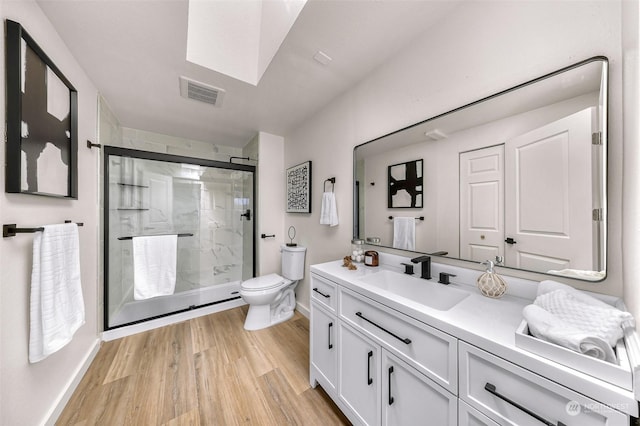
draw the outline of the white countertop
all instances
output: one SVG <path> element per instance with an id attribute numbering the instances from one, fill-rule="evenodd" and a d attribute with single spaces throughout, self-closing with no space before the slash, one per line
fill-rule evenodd
<path id="1" fill-rule="evenodd" d="M 449 286 L 469 293 L 469 296 L 450 309 L 445 311 L 434 309 L 363 282 L 361 278 L 384 269 L 388 269 L 402 272 L 401 268 L 384 264 L 379 267 L 369 267 L 361 264 L 357 265 L 358 270 L 348 270 L 339 260 L 311 266 L 311 272 L 337 283 L 349 289 L 436 328 L 464 341 L 487 351 L 625 413 L 638 418 L 638 403 L 634 398 L 633 392 L 624 389 L 519 348 L 515 345 L 515 331 L 522 321 L 522 309 L 533 301 L 537 288 L 536 283 L 504 276 L 510 288 L 501 299 L 493 299 L 483 296 L 475 285 L 464 284 L 460 282 L 475 282 L 475 278 L 482 272 L 432 263 L 432 282 L 437 282 L 438 273 L 443 271 L 456 273 L 456 277 Z M 392 265 L 400 264 L 396 258 Z M 416 265 L 417 271 L 421 265 Z"/>

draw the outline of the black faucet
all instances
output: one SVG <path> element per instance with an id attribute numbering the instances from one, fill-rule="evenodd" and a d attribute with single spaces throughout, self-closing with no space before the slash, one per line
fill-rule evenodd
<path id="1" fill-rule="evenodd" d="M 426 279 L 428 280 L 432 278 L 431 275 L 431 257 L 426 255 L 424 255 L 411 259 L 412 264 L 413 263 L 421 263 L 421 278 Z"/>

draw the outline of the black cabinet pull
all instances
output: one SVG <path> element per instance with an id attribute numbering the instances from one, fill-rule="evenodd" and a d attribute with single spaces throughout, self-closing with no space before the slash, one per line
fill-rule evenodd
<path id="1" fill-rule="evenodd" d="M 373 383 L 373 379 L 371 377 L 371 360 L 373 356 L 373 352 L 371 351 L 368 352 L 367 367 L 367 381 L 368 385 L 371 385 Z"/>
<path id="2" fill-rule="evenodd" d="M 333 326 L 333 322 L 330 322 L 328 325 L 328 349 L 332 349 L 333 347 L 332 343 L 331 342 L 331 330 Z"/>
<path id="3" fill-rule="evenodd" d="M 394 371 L 394 367 L 392 366 L 390 366 L 388 370 L 388 391 L 389 395 L 388 400 L 388 405 L 392 405 L 394 403 L 394 399 L 391 394 L 391 386 L 392 388 L 391 381 L 391 376 Z"/>
<path id="4" fill-rule="evenodd" d="M 487 382 L 485 385 L 485 390 L 504 401 L 539 421 L 548 426 L 565 426 L 561 421 L 555 424 L 545 419 L 537 414 L 497 392 L 495 385 Z"/>
<path id="5" fill-rule="evenodd" d="M 360 312 L 356 312 L 356 314 L 355 315 L 359 317 L 383 331 L 387 333 L 406 344 L 410 344 L 412 341 L 408 338 L 403 338 L 386 329 L 372 321 L 363 316 L 364 315 Z"/>
<path id="6" fill-rule="evenodd" d="M 314 291 L 318 293 L 324 297 L 326 298 L 330 298 L 330 295 L 326 294 L 323 293 L 318 290 L 318 288 L 313 288 L 313 292 Z"/>

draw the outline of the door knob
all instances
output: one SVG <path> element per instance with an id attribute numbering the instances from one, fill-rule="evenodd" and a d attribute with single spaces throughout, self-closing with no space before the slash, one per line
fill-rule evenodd
<path id="1" fill-rule="evenodd" d="M 504 240 L 507 244 L 516 244 L 516 242 L 513 238 L 509 237 Z"/>

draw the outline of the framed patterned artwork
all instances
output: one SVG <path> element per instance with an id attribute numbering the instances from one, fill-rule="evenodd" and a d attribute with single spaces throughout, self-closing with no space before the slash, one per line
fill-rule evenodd
<path id="1" fill-rule="evenodd" d="M 312 171 L 312 162 L 308 161 L 292 167 L 286 170 L 286 212 L 293 213 L 311 213 L 311 193 Z"/>

